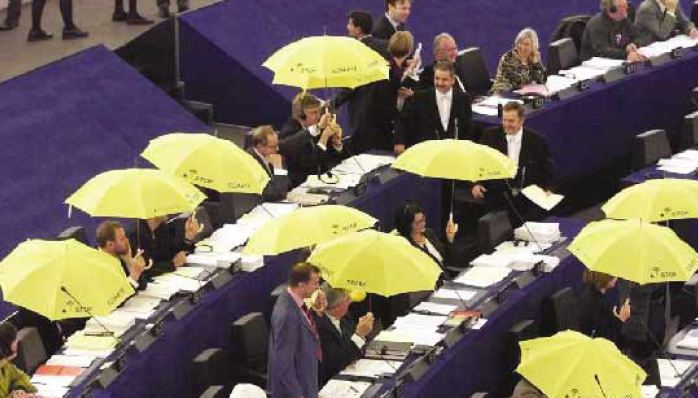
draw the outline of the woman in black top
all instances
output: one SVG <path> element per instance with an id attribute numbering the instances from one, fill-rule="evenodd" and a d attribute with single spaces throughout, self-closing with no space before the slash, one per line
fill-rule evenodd
<path id="1" fill-rule="evenodd" d="M 396 228 L 399 234 L 406 238 L 411 244 L 424 252 L 437 262 L 441 268 L 453 261 L 453 244 L 458 228 L 451 220 L 448 221 L 445 232 L 446 242 L 441 241 L 433 230 L 426 228 L 426 218 L 424 210 L 421 206 L 414 202 L 407 202 L 396 214 L 395 220 Z"/>
<path id="2" fill-rule="evenodd" d="M 602 337 L 614 342 L 619 347 L 624 345 L 621 335 L 621 328 L 623 324 L 631 315 L 631 310 L 629 299 L 626 299 L 620 309 L 612 304 L 605 296 L 606 291 L 614 287 L 617 281 L 617 278 L 604 273 L 586 270 L 583 277 L 585 284 L 580 300 L 580 331 L 583 333 L 592 337 Z"/>

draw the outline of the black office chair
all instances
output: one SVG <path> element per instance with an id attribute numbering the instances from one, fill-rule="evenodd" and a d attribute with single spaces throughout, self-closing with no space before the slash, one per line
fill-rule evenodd
<path id="1" fill-rule="evenodd" d="M 513 238 L 513 229 L 508 215 L 506 211 L 494 211 L 484 215 L 478 220 L 477 241 L 478 250 L 482 253 L 490 253 L 499 243 Z"/>
<path id="2" fill-rule="evenodd" d="M 220 348 L 209 348 L 204 350 L 192 360 L 192 372 L 197 392 L 206 390 L 210 385 L 229 385 L 233 382 L 230 377 L 230 365 L 226 353 Z"/>
<path id="3" fill-rule="evenodd" d="M 553 42 L 549 45 L 548 54 L 547 71 L 548 75 L 552 75 L 556 74 L 561 70 L 568 69 L 579 64 L 578 52 L 573 40 L 570 38 L 563 38 Z"/>
<path id="4" fill-rule="evenodd" d="M 257 312 L 250 313 L 238 319 L 232 324 L 231 333 L 231 340 L 232 342 L 231 353 L 234 365 L 233 368 L 234 382 L 238 383 L 250 383 L 265 388 L 266 384 L 266 376 L 269 334 L 267 322 L 262 313 Z"/>
<path id="5" fill-rule="evenodd" d="M 63 240 L 74 239 L 84 244 L 89 246 L 89 242 L 85 228 L 81 226 L 72 226 L 59 233 L 56 237 L 57 240 Z"/>
<path id="6" fill-rule="evenodd" d="M 636 135 L 635 146 L 633 153 L 633 169 L 638 170 L 655 163 L 660 159 L 670 157 L 672 153 L 667 135 L 664 130 L 649 130 L 649 131 Z"/>
<path id="7" fill-rule="evenodd" d="M 543 300 L 542 307 L 542 314 L 540 324 L 540 329 L 541 335 L 551 335 L 564 330 L 579 330 L 579 325 L 578 298 L 572 287 L 567 287 L 559 290 L 549 297 Z"/>
<path id="8" fill-rule="evenodd" d="M 683 127 L 681 133 L 681 149 L 685 149 L 692 148 L 698 146 L 698 111 L 689 114 L 684 116 L 684 120 Z"/>
<path id="9" fill-rule="evenodd" d="M 467 91 L 471 96 L 478 96 L 487 95 L 492 85 L 489 72 L 485 60 L 481 51 L 478 47 L 470 47 L 460 52 L 456 59 L 455 66 L 459 75 L 464 77 L 464 84 Z"/>
<path id="10" fill-rule="evenodd" d="M 42 364 L 49 359 L 40 335 L 37 329 L 33 327 L 20 329 L 17 333 L 17 355 L 13 361 L 16 366 L 30 375 Z"/>
<path id="11" fill-rule="evenodd" d="M 694 106 L 695 109 L 698 110 L 698 87 L 696 87 L 692 90 L 691 95 L 691 101 Z"/>
<path id="12" fill-rule="evenodd" d="M 536 322 L 531 319 L 523 319 L 509 329 L 503 342 L 504 346 L 503 358 L 506 369 L 504 373 L 505 377 L 504 382 L 499 383 L 496 396 L 510 396 L 521 377 L 515 370 L 520 362 L 521 356 L 519 342 L 531 339 L 538 337 L 538 330 Z"/>
<path id="13" fill-rule="evenodd" d="M 552 42 L 568 37 L 572 39 L 578 52 L 580 50 L 582 37 L 588 21 L 591 17 L 591 15 L 573 15 L 575 16 L 564 17 L 559 23 L 552 37 Z"/>
<path id="14" fill-rule="evenodd" d="M 230 395 L 230 389 L 226 388 L 226 386 L 220 385 L 214 385 L 208 387 L 198 398 L 228 398 Z"/>
<path id="15" fill-rule="evenodd" d="M 693 23 L 697 26 L 698 26 L 698 1 L 694 2 L 691 13 L 691 19 Z"/>
<path id="16" fill-rule="evenodd" d="M 255 208 L 262 201 L 260 195 L 241 193 L 221 193 L 220 196 L 218 208 L 218 221 L 222 224 L 233 223 L 243 215 Z"/>

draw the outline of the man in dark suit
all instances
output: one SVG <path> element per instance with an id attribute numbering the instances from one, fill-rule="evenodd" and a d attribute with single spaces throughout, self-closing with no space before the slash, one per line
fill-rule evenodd
<path id="1" fill-rule="evenodd" d="M 140 250 L 134 254 L 131 249 L 130 242 L 123 227 L 120 223 L 113 221 L 104 221 L 98 227 L 96 231 L 96 240 L 100 251 L 107 253 L 119 260 L 123 270 L 133 288 L 137 290 L 145 290 L 149 279 L 144 272 L 148 268 Z M 152 259 L 150 263 L 152 266 Z"/>
<path id="2" fill-rule="evenodd" d="M 411 6 L 411 0 L 385 0 L 385 8 L 386 12 L 375 27 L 373 32 L 373 36 L 380 39 L 389 40 L 392 35 L 397 31 L 403 31 L 407 29 L 405 25 L 410 14 Z"/>
<path id="3" fill-rule="evenodd" d="M 454 65 L 445 61 L 435 63 L 434 72 L 434 88 L 416 92 L 413 97 L 406 102 L 397 120 L 395 131 L 394 151 L 399 156 L 405 149 L 422 141 L 451 138 L 456 138 L 456 123 L 458 127 L 457 135 L 459 139 L 466 139 L 470 137 L 470 126 L 472 114 L 470 100 L 467 95 L 453 88 L 456 81 Z"/>
<path id="4" fill-rule="evenodd" d="M 323 359 L 317 327 L 310 311 L 324 312 L 326 304 L 324 294 L 320 293 L 311 310 L 303 301 L 310 298 L 319 287 L 320 273 L 319 268 L 309 263 L 298 263 L 292 267 L 289 275 L 288 288 L 278 297 L 272 313 L 268 357 L 268 377 L 267 388 L 271 394 L 271 398 L 318 398 L 318 366 Z"/>
<path id="5" fill-rule="evenodd" d="M 288 173 L 283 168 L 282 161 L 282 157 L 278 154 L 279 144 L 278 136 L 271 126 L 260 126 L 255 129 L 252 134 L 252 146 L 248 149 L 248 153 L 262 166 L 267 173 L 270 179 L 262 194 L 264 201 L 279 201 L 285 198 L 290 186 L 290 182 L 288 178 Z"/>
<path id="6" fill-rule="evenodd" d="M 519 226 L 522 222 L 516 214 L 520 213 L 525 221 L 542 219 L 545 214 L 543 210 L 520 194 L 520 190 L 530 185 L 537 185 L 549 193 L 552 185 L 554 169 L 552 159 L 547 142 L 543 136 L 531 130 L 524 128 L 524 109 L 522 105 L 516 102 L 510 102 L 503 106 L 502 126 L 489 129 L 483 132 L 480 143 L 491 147 L 506 155 L 519 166 L 515 179 L 506 182 L 499 180 L 493 180 L 475 184 L 472 188 L 472 195 L 478 199 L 485 199 L 489 206 L 493 209 L 508 211 L 513 225 Z"/>
<path id="7" fill-rule="evenodd" d="M 456 59 L 458 56 L 458 47 L 454 38 L 449 33 L 440 33 L 434 38 L 433 47 L 435 62 L 426 66 L 420 74 L 418 89 L 426 89 L 434 87 L 434 67 L 437 62 L 445 61 L 455 65 Z M 454 89 L 465 93 L 467 88 L 463 85 L 465 81 L 464 76 L 459 75 L 459 71 L 456 69 L 456 82 L 454 85 Z"/>
<path id="8" fill-rule="evenodd" d="M 347 16 L 348 20 L 346 28 L 348 36 L 357 39 L 387 59 L 389 58 L 388 49 L 387 51 L 388 44 L 387 40 L 374 37 L 371 33 L 373 29 L 373 19 L 369 12 L 358 10 L 350 12 Z"/>
<path id="9" fill-rule="evenodd" d="M 332 378 L 354 361 L 362 357 L 362 350 L 366 342 L 366 338 L 373 329 L 373 316 L 370 312 L 360 318 L 356 324 L 345 317 L 352 301 L 346 289 L 335 289 L 326 284 L 322 287 L 327 301 L 327 307 L 323 315 L 313 314 L 318 328 L 323 356 L 323 360 L 320 365 L 319 377 L 321 386 L 325 384 Z"/>
<path id="10" fill-rule="evenodd" d="M 300 118 L 301 129 L 291 135 L 281 139 L 278 150 L 285 160 L 292 186 L 297 186 L 304 182 L 309 175 L 315 174 L 320 175 L 330 169 L 334 163 L 338 163 L 342 156 L 342 129 L 334 122 L 334 115 L 327 112 L 321 115 L 321 101 L 310 94 L 305 94 L 307 99 L 302 100 L 303 106 Z"/>

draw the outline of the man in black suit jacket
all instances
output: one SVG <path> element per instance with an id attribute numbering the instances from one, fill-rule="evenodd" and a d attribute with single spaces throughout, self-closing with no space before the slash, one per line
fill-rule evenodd
<path id="1" fill-rule="evenodd" d="M 433 44 L 434 56 L 435 60 L 433 64 L 427 65 L 419 75 L 419 89 L 426 89 L 434 87 L 434 67 L 437 62 L 442 61 L 446 61 L 455 65 L 456 59 L 458 56 L 458 47 L 454 37 L 447 33 L 439 33 L 434 39 Z M 456 70 L 456 82 L 454 85 L 454 89 L 466 93 L 465 81 L 464 76 L 459 75 L 459 70 Z"/>
<path id="2" fill-rule="evenodd" d="M 282 157 L 278 154 L 279 146 L 279 140 L 277 134 L 271 126 L 260 126 L 255 129 L 252 134 L 252 146 L 248 149 L 248 153 L 264 168 L 270 179 L 262 194 L 264 201 L 280 201 L 284 199 L 290 187 L 290 183 L 287 172 L 283 169 L 282 162 Z"/>
<path id="3" fill-rule="evenodd" d="M 406 148 L 426 140 L 436 140 L 456 137 L 456 123 L 458 127 L 457 135 L 459 139 L 470 139 L 470 126 L 472 114 L 470 100 L 467 95 L 454 89 L 455 79 L 455 70 L 453 65 L 442 60 L 435 65 L 434 88 L 416 92 L 412 98 L 406 102 L 397 120 L 395 131 L 394 151 L 399 156 Z"/>
<path id="4" fill-rule="evenodd" d="M 520 103 L 510 102 L 503 107 L 502 126 L 489 129 L 483 132 L 480 143 L 491 147 L 506 155 L 518 164 L 518 170 L 514 180 L 509 180 L 508 184 L 500 180 L 494 180 L 476 184 L 472 188 L 473 197 L 480 199 L 484 198 L 493 209 L 509 211 L 512 225 L 520 225 L 521 221 L 515 214 L 517 210 L 526 221 L 541 219 L 545 216 L 543 210 L 520 194 L 520 190 L 530 185 L 537 185 L 547 192 L 551 189 L 554 173 L 553 162 L 547 142 L 543 136 L 531 130 L 524 128 L 524 108 Z"/>
<path id="5" fill-rule="evenodd" d="M 375 27 L 373 32 L 373 36 L 380 39 L 389 40 L 392 35 L 397 31 L 402 31 L 406 30 L 405 24 L 410 14 L 411 6 L 411 0 L 385 0 L 385 6 L 386 12 Z"/>
<path id="6" fill-rule="evenodd" d="M 351 300 L 348 293 L 345 289 L 334 289 L 327 285 L 323 285 L 323 291 L 327 300 L 327 306 L 323 315 L 313 314 L 318 330 L 323 356 L 319 369 L 320 386 L 324 384 L 354 361 L 362 357 L 362 350 L 366 342 L 366 338 L 373 329 L 373 315 L 369 313 L 359 319 L 356 324 L 345 317 L 348 311 Z"/>

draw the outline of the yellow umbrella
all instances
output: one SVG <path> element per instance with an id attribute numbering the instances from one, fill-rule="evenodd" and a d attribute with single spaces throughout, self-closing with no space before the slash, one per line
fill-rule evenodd
<path id="1" fill-rule="evenodd" d="M 172 133 L 151 140 L 148 146 L 140 155 L 160 169 L 177 176 L 181 177 L 194 184 L 213 189 L 219 192 L 232 192 L 261 194 L 270 179 L 262 167 L 252 156 L 229 141 L 206 134 Z"/>
<path id="2" fill-rule="evenodd" d="M 193 186 L 180 178 L 168 174 L 160 170 L 150 169 L 126 169 L 108 171 L 95 176 L 64 201 L 65 203 L 78 208 L 93 216 L 147 219 L 158 216 L 183 212 L 192 211 L 205 199 L 205 195 Z"/>
<path id="3" fill-rule="evenodd" d="M 354 88 L 376 81 L 388 79 L 389 68 L 387 62 L 382 56 L 359 41 L 348 37 L 326 36 L 316 36 L 302 39 L 286 46 L 277 51 L 262 64 L 275 73 L 273 83 L 301 88 L 305 90 L 317 88 L 340 87 Z"/>
<path id="4" fill-rule="evenodd" d="M 515 178 L 517 166 L 507 156 L 492 148 L 466 140 L 445 139 L 424 141 L 409 148 L 397 158 L 392 167 L 425 177 L 441 178 L 455 180 L 472 181 Z"/>
<path id="5" fill-rule="evenodd" d="M 416 291 L 433 290 L 442 269 L 426 254 L 413 246 L 403 237 L 371 230 L 366 230 L 345 235 L 329 242 L 317 246 L 307 261 L 321 268 L 323 277 L 335 288 L 344 288 L 387 296 Z"/>
<path id="6" fill-rule="evenodd" d="M 588 224 L 571 243 L 568 248 L 588 269 L 605 273 L 641 284 L 677 281 L 686 281 L 698 270 L 698 254 L 678 237 L 671 229 L 636 220 L 625 220 L 621 221 L 609 219 Z"/>
<path id="7" fill-rule="evenodd" d="M 607 201 L 602 208 L 608 218 L 621 219 L 637 218 L 650 222 L 656 222 L 677 219 L 698 218 L 698 181 L 683 179 L 654 179 L 626 188 Z"/>
<path id="8" fill-rule="evenodd" d="M 378 220 L 360 211 L 350 207 L 338 205 L 323 205 L 313 207 L 301 208 L 267 222 L 251 236 L 243 251 L 244 254 L 273 255 L 304 247 L 310 246 L 328 241 L 345 234 L 372 227 Z"/>
<path id="9" fill-rule="evenodd" d="M 567 330 L 550 337 L 540 338 L 521 342 L 521 362 L 516 371 L 544 393 L 548 398 L 569 398 L 573 397 L 596 398 L 642 398 L 641 386 L 647 375 L 640 367 L 622 354 L 612 342 L 602 338 L 590 338 L 580 333 Z"/>
<path id="10" fill-rule="evenodd" d="M 0 284 L 5 300 L 38 313 L 52 320 L 57 320 L 70 318 L 107 315 L 134 293 L 117 258 L 71 239 L 62 241 L 29 240 L 18 245 L 0 264 Z"/>

